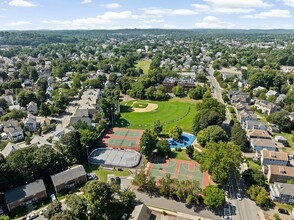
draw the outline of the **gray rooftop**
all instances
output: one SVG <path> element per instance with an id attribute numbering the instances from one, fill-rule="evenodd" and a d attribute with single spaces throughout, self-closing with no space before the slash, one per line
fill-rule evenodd
<path id="1" fill-rule="evenodd" d="M 51 180 L 52 178 L 53 185 L 57 186 L 64 183 L 67 183 L 82 176 L 85 176 L 86 174 L 84 167 L 82 165 L 78 165 L 74 167 L 73 167 L 61 172 L 54 175 L 51 175 Z"/>
<path id="2" fill-rule="evenodd" d="M 9 154 L 15 151 L 20 149 L 20 147 L 16 145 L 9 142 L 6 146 L 2 151 L 1 154 L 2 152 L 2 154 L 5 158 L 9 156 Z"/>
<path id="3" fill-rule="evenodd" d="M 20 199 L 35 195 L 36 194 L 43 191 L 47 191 L 46 190 L 44 183 L 42 179 L 39 179 L 34 182 L 15 188 L 7 192 L 5 192 L 5 195 L 6 203 L 9 204 L 16 201 L 20 200 Z"/>
<path id="4" fill-rule="evenodd" d="M 279 190 L 280 194 L 281 194 L 287 195 L 294 196 L 294 185 L 292 184 L 282 183 L 276 182 L 273 184 L 277 185 L 277 187 Z"/>
<path id="5" fill-rule="evenodd" d="M 149 220 L 151 216 L 151 210 L 144 204 L 139 205 L 135 206 L 135 207 L 132 213 L 131 212 L 132 219 L 137 220 Z"/>

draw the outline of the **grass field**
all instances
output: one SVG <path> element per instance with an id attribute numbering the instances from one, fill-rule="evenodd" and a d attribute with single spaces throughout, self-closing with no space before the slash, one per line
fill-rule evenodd
<path id="1" fill-rule="evenodd" d="M 149 70 L 150 65 L 152 61 L 153 60 L 146 59 L 145 59 L 138 61 L 138 62 L 136 66 L 137 68 L 141 68 L 143 70 L 144 74 L 147 74 Z"/>
<path id="2" fill-rule="evenodd" d="M 127 176 L 131 175 L 131 172 L 127 169 L 122 170 L 124 171 L 118 171 L 117 169 L 111 170 L 105 170 L 101 167 L 99 167 L 92 165 L 87 165 L 89 166 L 85 166 L 86 172 L 89 173 L 94 173 L 98 176 L 99 180 L 103 182 L 107 182 L 107 175 L 110 174 L 115 174 L 117 176 Z"/>
<path id="3" fill-rule="evenodd" d="M 170 127 L 177 125 L 181 127 L 184 131 L 188 132 L 192 132 L 192 122 L 196 112 L 195 104 L 178 101 L 177 99 L 172 99 L 168 101 L 156 102 L 152 102 L 158 104 L 158 108 L 156 110 L 149 112 L 133 112 L 129 110 L 129 106 L 131 106 L 134 101 L 124 102 L 121 103 L 121 115 L 120 119 L 116 122 L 115 127 L 124 127 L 136 129 L 142 129 L 151 128 L 155 120 L 159 120 L 163 125 L 163 132 L 167 132 Z M 139 101 L 145 103 L 150 103 L 150 101 Z"/>
<path id="4" fill-rule="evenodd" d="M 173 150 L 171 153 L 170 157 L 175 159 L 184 160 L 191 161 L 191 160 L 186 153 L 186 150 L 178 151 Z"/>
<path id="5" fill-rule="evenodd" d="M 132 107 L 137 108 L 146 108 L 148 105 L 148 103 L 138 102 L 134 102 L 136 103 L 133 103 Z"/>

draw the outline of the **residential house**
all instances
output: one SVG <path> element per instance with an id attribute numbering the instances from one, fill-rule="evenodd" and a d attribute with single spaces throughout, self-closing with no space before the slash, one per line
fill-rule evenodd
<path id="1" fill-rule="evenodd" d="M 63 134 L 65 134 L 71 131 L 70 129 L 66 128 L 61 130 L 56 131 L 53 135 L 53 141 L 56 142 L 60 141 L 61 138 Z"/>
<path id="2" fill-rule="evenodd" d="M 267 99 L 272 96 L 277 97 L 279 96 L 279 92 L 272 90 L 270 90 L 265 94 Z"/>
<path id="3" fill-rule="evenodd" d="M 284 94 L 280 94 L 276 99 L 275 103 L 278 104 L 282 102 L 286 97 L 286 95 Z"/>
<path id="4" fill-rule="evenodd" d="M 288 117 L 289 117 L 292 122 L 294 123 L 294 112 L 291 112 Z"/>
<path id="5" fill-rule="evenodd" d="M 254 120 L 256 119 L 256 115 L 255 114 L 254 115 L 252 111 L 242 110 L 238 112 L 236 116 L 238 120 L 240 123 L 241 124 L 245 123 L 247 121 Z"/>
<path id="6" fill-rule="evenodd" d="M 251 106 L 247 103 L 238 102 L 234 103 L 233 102 L 233 107 L 236 113 L 237 113 L 243 110 L 249 111 L 251 110 Z"/>
<path id="7" fill-rule="evenodd" d="M 9 142 L 6 146 L 1 152 L 1 153 L 6 159 L 12 152 L 16 152 L 15 151 L 20 149 L 20 148 L 19 146 Z"/>
<path id="8" fill-rule="evenodd" d="M 15 188 L 7 192 L 5 192 L 5 198 L 8 210 L 11 211 L 16 208 L 28 204 L 35 203 L 47 197 L 46 189 L 44 183 L 42 179 L 39 179 L 34 182 Z"/>
<path id="9" fill-rule="evenodd" d="M 51 175 L 51 179 L 53 183 L 54 188 L 56 192 L 57 193 L 67 188 L 71 188 L 82 182 L 87 182 L 87 179 L 85 170 L 83 166 L 82 165 L 78 165 L 74 167 L 73 167 L 61 172 L 54 175 Z"/>
<path id="10" fill-rule="evenodd" d="M 259 86 L 258 87 L 253 89 L 253 95 L 257 95 L 259 93 L 257 92 L 263 91 L 267 91 L 267 89 L 265 87 Z"/>
<path id="11" fill-rule="evenodd" d="M 41 128 L 42 127 L 47 126 L 51 124 L 51 120 L 50 119 L 45 117 L 40 117 L 42 118 L 37 118 L 37 122 Z"/>
<path id="12" fill-rule="evenodd" d="M 281 136 L 275 136 L 275 140 L 279 143 L 283 144 L 285 147 L 289 147 L 290 146 L 288 141 L 285 137 Z"/>
<path id="13" fill-rule="evenodd" d="M 266 166 L 270 165 L 287 166 L 289 161 L 288 154 L 289 153 L 284 152 L 274 151 L 270 151 L 266 149 L 263 149 L 261 152 L 261 165 Z"/>
<path id="14" fill-rule="evenodd" d="M 37 124 L 36 117 L 30 114 L 29 114 L 27 118 L 26 119 L 25 118 L 23 122 L 24 124 L 24 128 L 29 131 L 33 132 L 37 130 Z"/>
<path id="15" fill-rule="evenodd" d="M 89 110 L 87 109 L 76 109 L 76 110 L 70 118 L 70 120 L 68 126 L 71 125 L 73 125 L 79 122 L 84 122 L 88 125 L 90 126 L 91 125 L 91 121 L 92 121 L 90 117 L 89 116 Z"/>
<path id="16" fill-rule="evenodd" d="M 262 113 L 269 115 L 272 113 L 277 111 L 277 107 L 274 103 L 263 100 L 256 100 L 255 102 L 255 106 L 259 111 L 260 109 Z"/>
<path id="17" fill-rule="evenodd" d="M 130 215 L 130 219 L 137 220 L 149 220 L 151 219 L 152 211 L 143 203 L 144 204 L 137 205 L 135 206 L 133 211 Z"/>
<path id="18" fill-rule="evenodd" d="M 253 138 L 258 139 L 256 138 L 261 139 L 267 139 L 272 140 L 272 136 L 267 132 L 269 131 L 263 130 L 247 130 L 247 135 L 248 139 L 255 139 Z"/>
<path id="19" fill-rule="evenodd" d="M 287 166 L 269 165 L 268 166 L 267 179 L 269 183 L 270 183 L 278 182 L 285 183 L 289 180 L 294 179 L 294 167 Z"/>
<path id="20" fill-rule="evenodd" d="M 12 95 L 4 95 L 6 96 L 1 96 L 0 98 L 6 99 L 4 100 L 7 102 L 8 106 L 14 105 L 14 100 Z"/>
<path id="21" fill-rule="evenodd" d="M 231 102 L 232 104 L 235 103 L 239 102 L 244 103 L 248 103 L 248 105 L 251 101 L 251 96 L 250 98 L 249 94 L 236 94 L 231 97 Z"/>
<path id="22" fill-rule="evenodd" d="M 270 185 L 270 196 L 273 201 L 276 201 L 282 203 L 290 204 L 294 204 L 294 186 L 293 184 L 289 184 L 276 182 L 275 183 Z"/>
<path id="23" fill-rule="evenodd" d="M 26 78 L 22 84 L 21 84 L 23 88 L 31 87 L 33 84 L 32 80 L 27 79 Z"/>
<path id="24" fill-rule="evenodd" d="M 32 101 L 27 105 L 27 111 L 31 114 L 35 115 L 38 114 L 38 107 L 36 103 Z"/>
<path id="25" fill-rule="evenodd" d="M 194 79 L 190 78 L 180 78 L 180 79 L 172 77 L 166 77 L 163 82 L 163 86 L 165 86 L 168 92 L 171 92 L 173 87 L 179 85 L 181 85 L 185 91 L 187 91 L 192 88 L 195 88 L 195 83 Z"/>
<path id="26" fill-rule="evenodd" d="M 270 151 L 276 151 L 278 149 L 278 145 L 277 144 L 274 140 L 268 139 L 267 139 L 254 138 L 250 139 L 250 145 L 253 149 L 254 150 L 258 152 L 260 152 L 264 149 L 266 149 Z"/>
<path id="27" fill-rule="evenodd" d="M 20 105 L 10 105 L 8 109 L 9 111 L 16 110 L 20 110 L 21 109 Z"/>
<path id="28" fill-rule="evenodd" d="M 23 131 L 19 126 L 17 121 L 12 119 L 9 120 L 3 123 L 4 129 L 4 130 L 8 135 L 8 137 L 11 142 L 15 142 L 23 139 L 24 137 Z"/>

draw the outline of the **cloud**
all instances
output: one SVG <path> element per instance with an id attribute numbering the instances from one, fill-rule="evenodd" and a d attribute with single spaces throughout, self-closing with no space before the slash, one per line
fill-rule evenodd
<path id="1" fill-rule="evenodd" d="M 84 4 L 88 4 L 92 2 L 92 0 L 84 0 L 80 3 Z"/>
<path id="2" fill-rule="evenodd" d="M 143 10 L 145 14 L 150 15 L 158 16 L 169 15 L 194 15 L 199 13 L 195 10 L 185 9 L 165 9 L 153 7 L 151 8 L 144 8 Z"/>
<path id="3" fill-rule="evenodd" d="M 13 26 L 29 25 L 31 25 L 31 22 L 27 21 L 15 21 L 17 22 L 6 23 L 6 25 Z"/>
<path id="4" fill-rule="evenodd" d="M 269 7 L 273 5 L 266 3 L 262 0 L 238 0 L 240 1 L 234 0 L 203 0 L 203 1 L 211 3 L 214 7 L 225 8 L 239 8 L 260 8 Z"/>
<path id="5" fill-rule="evenodd" d="M 203 18 L 202 21 L 195 23 L 196 28 L 202 28 L 217 29 L 221 28 L 222 29 L 229 29 L 234 27 L 235 25 L 231 23 L 220 21 L 219 18 L 212 16 L 207 16 Z"/>
<path id="6" fill-rule="evenodd" d="M 103 6 L 106 8 L 112 9 L 116 9 L 122 7 L 120 4 L 116 3 L 110 3 Z"/>
<path id="7" fill-rule="evenodd" d="M 41 23 L 46 24 L 52 24 L 54 29 L 60 29 L 64 28 L 68 29 L 69 26 L 70 28 L 71 29 L 75 29 L 79 28 L 84 29 L 94 28 L 92 29 L 101 28 L 100 25 L 111 24 L 116 23 L 122 21 L 137 20 L 141 18 L 140 16 L 136 15 L 135 15 L 130 11 L 123 11 L 121 12 L 107 12 L 101 15 L 94 17 L 83 18 L 71 20 L 42 20 Z"/>
<path id="8" fill-rule="evenodd" d="M 28 1 L 22 0 L 12 0 L 8 3 L 10 6 L 21 7 L 35 7 L 36 5 Z"/>
<path id="9" fill-rule="evenodd" d="M 262 0 L 211 0 L 202 0 L 210 4 L 192 4 L 192 8 L 193 7 L 199 12 L 213 13 L 234 14 L 245 13 L 249 13 L 254 11 L 254 8 L 264 8 L 272 6 L 271 4 L 266 3 Z"/>
<path id="10" fill-rule="evenodd" d="M 284 4 L 288 6 L 294 7 L 294 0 L 283 0 Z"/>
<path id="11" fill-rule="evenodd" d="M 242 18 L 251 19 L 260 19 L 277 18 L 291 18 L 292 16 L 289 10 L 273 9 L 272 10 L 265 12 L 261 12 L 257 14 L 252 15 L 248 15 L 242 16 Z"/>

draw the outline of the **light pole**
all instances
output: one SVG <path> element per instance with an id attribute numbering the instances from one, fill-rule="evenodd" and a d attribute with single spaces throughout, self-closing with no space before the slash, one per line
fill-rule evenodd
<path id="1" fill-rule="evenodd" d="M 86 146 L 87 160 L 88 165 L 89 165 L 89 161 L 88 152 L 89 146 Z"/>

